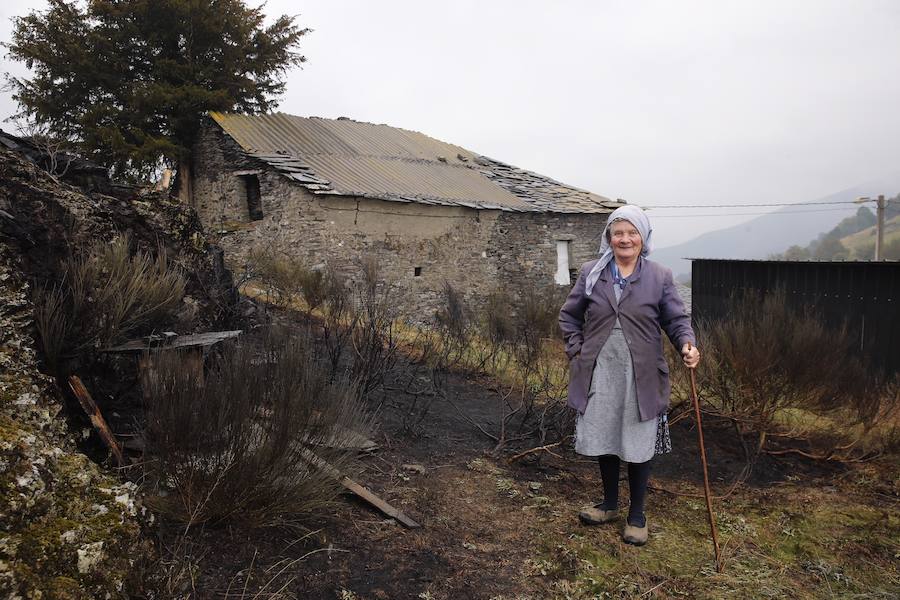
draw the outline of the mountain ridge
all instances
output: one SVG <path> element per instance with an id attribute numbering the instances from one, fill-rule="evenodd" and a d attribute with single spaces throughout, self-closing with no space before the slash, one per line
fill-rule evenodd
<path id="1" fill-rule="evenodd" d="M 683 279 L 691 275 L 690 258 L 763 259 L 773 254 L 783 252 L 793 245 L 806 246 L 821 233 L 829 231 L 843 219 L 858 209 L 857 205 L 847 204 L 847 211 L 821 211 L 821 205 L 830 202 L 850 202 L 861 196 L 873 197 L 878 194 L 884 194 L 889 197 L 895 196 L 900 189 L 900 174 L 890 178 L 863 183 L 815 200 L 788 205 L 740 224 L 702 234 L 686 242 L 656 250 L 651 259 L 670 268 L 677 278 Z"/>

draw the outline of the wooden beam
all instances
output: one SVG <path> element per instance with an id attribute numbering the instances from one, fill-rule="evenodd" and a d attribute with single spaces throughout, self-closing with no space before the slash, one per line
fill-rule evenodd
<path id="1" fill-rule="evenodd" d="M 115 347 L 106 348 L 100 351 L 109 353 L 144 352 L 151 349 L 170 350 L 192 347 L 210 347 L 222 341 L 239 336 L 243 330 L 231 330 L 185 335 L 167 334 L 150 336 L 146 338 L 131 340 Z"/>
<path id="2" fill-rule="evenodd" d="M 120 446 L 109 428 L 98 407 L 87 390 L 83 383 L 77 375 L 71 375 L 68 380 L 69 386 L 84 410 L 88 415 L 93 425 L 98 432 L 101 438 L 112 453 L 116 463 L 120 467 L 125 466 L 125 460 Z"/>
<path id="3" fill-rule="evenodd" d="M 337 469 L 304 447 L 300 452 L 303 459 L 314 466 L 340 482 L 342 486 L 379 510 L 386 515 L 395 519 L 407 528 L 419 528 L 421 525 L 362 485 L 345 476 Z"/>

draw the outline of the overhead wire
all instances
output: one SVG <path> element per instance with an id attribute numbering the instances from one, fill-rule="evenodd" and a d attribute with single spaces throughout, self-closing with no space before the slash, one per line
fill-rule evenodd
<path id="1" fill-rule="evenodd" d="M 855 201 L 837 201 L 815 202 L 785 203 L 759 203 L 737 204 L 701 205 L 697 204 L 693 205 L 653 205 L 641 206 L 646 209 L 677 208 L 681 209 L 686 208 L 740 208 L 763 207 L 794 206 L 808 206 L 827 205 L 850 204 L 856 204 L 859 202 Z"/>
<path id="2" fill-rule="evenodd" d="M 793 214 L 807 214 L 838 211 L 844 211 L 847 209 L 839 208 L 832 208 L 830 209 L 798 211 L 781 211 L 759 212 L 721 213 L 691 214 L 667 215 L 652 213 L 651 216 L 653 219 L 666 218 L 684 218 L 707 217 L 721 217 L 744 216 L 778 215 Z"/>
<path id="3" fill-rule="evenodd" d="M 728 204 L 716 205 L 671 205 L 665 206 L 659 205 L 641 206 L 645 209 L 661 210 L 666 209 L 694 209 L 705 208 L 709 209 L 726 208 L 794 206 L 842 205 L 863 204 L 856 201 L 829 201 L 825 202 L 787 203 Z M 652 218 L 677 218 L 710 217 L 753 216 L 772 214 L 784 215 L 789 214 L 806 214 L 837 211 L 846 211 L 849 206 L 839 208 L 827 208 L 816 210 L 782 211 L 754 212 L 734 212 L 668 215 L 654 213 Z M 885 200 L 885 204 L 900 204 L 900 198 L 889 198 Z M 865 202 L 874 201 L 874 199 L 870 199 Z"/>

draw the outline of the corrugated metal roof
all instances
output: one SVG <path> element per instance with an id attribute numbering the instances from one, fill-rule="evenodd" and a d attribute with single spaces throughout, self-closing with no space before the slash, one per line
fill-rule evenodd
<path id="1" fill-rule="evenodd" d="M 609 199 L 476 154 L 461 147 L 436 140 L 418 132 L 346 119 L 305 118 L 279 113 L 264 115 L 242 115 L 210 112 L 212 119 L 250 155 L 268 164 L 314 193 L 369 197 L 395 201 L 462 206 L 528 212 L 607 213 L 623 204 Z"/>

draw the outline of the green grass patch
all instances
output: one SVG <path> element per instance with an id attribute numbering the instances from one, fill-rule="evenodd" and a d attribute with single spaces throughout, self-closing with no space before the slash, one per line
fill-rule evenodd
<path id="1" fill-rule="evenodd" d="M 546 536 L 537 547 L 535 562 L 548 561 L 557 567 L 544 576 L 551 597 L 579 599 L 586 598 L 680 597 L 753 599 L 760 598 L 893 598 L 900 590 L 900 572 L 897 565 L 900 554 L 900 518 L 895 504 L 882 507 L 872 506 L 833 492 L 801 487 L 777 490 L 776 502 L 763 504 L 758 501 L 759 490 L 746 489 L 715 507 L 725 567 L 723 573 L 716 573 L 704 501 L 682 497 L 653 501 L 648 511 L 650 542 L 643 548 L 630 547 L 620 540 L 622 521 L 593 528 L 582 528 L 569 536 Z"/>

